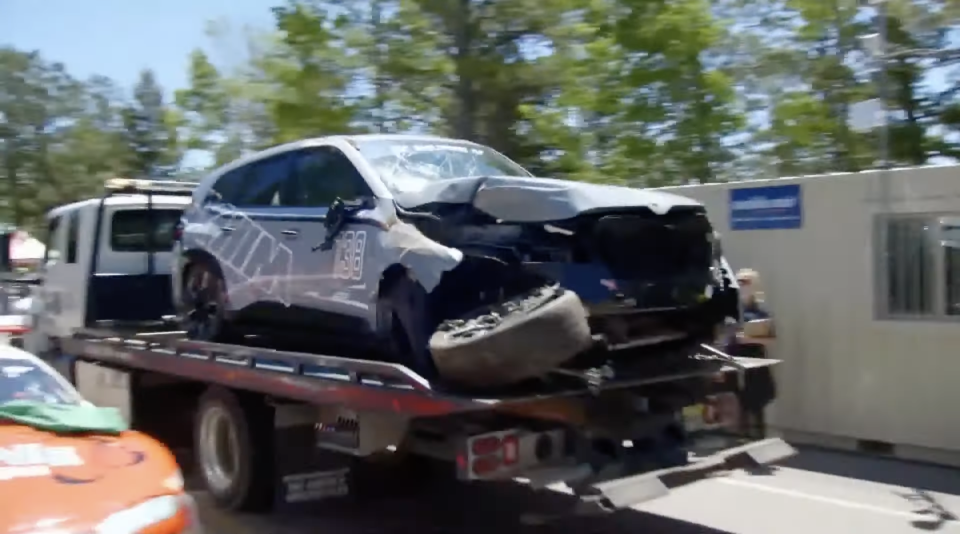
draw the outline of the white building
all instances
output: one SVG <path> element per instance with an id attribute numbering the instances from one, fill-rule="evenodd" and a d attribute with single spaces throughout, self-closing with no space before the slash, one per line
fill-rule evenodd
<path id="1" fill-rule="evenodd" d="M 671 191 L 703 201 L 722 236 L 726 253 L 735 268 L 748 267 L 758 270 L 768 304 L 777 322 L 778 339 L 771 356 L 785 361 L 778 369 L 779 398 L 770 412 L 771 425 L 784 431 L 785 437 L 845 447 L 876 441 L 894 444 L 897 455 L 960 465 L 960 326 L 960 165 L 667 188 Z"/>

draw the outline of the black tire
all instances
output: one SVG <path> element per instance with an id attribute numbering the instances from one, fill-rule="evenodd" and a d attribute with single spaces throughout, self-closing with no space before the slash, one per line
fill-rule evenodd
<path id="1" fill-rule="evenodd" d="M 430 309 L 427 292 L 419 283 L 405 275 L 396 278 L 382 293 L 378 306 L 389 325 L 385 328 L 388 339 L 388 349 L 394 356 L 397 362 L 408 367 L 428 380 L 436 378 L 436 370 L 433 364 L 428 347 L 430 336 L 437 324 Z"/>
<path id="2" fill-rule="evenodd" d="M 226 316 L 226 286 L 220 270 L 206 261 L 199 261 L 188 266 L 185 270 L 179 306 L 181 327 L 185 330 L 189 339 L 214 342 L 230 342 L 236 340 Z"/>
<path id="3" fill-rule="evenodd" d="M 482 387 L 502 386 L 541 376 L 588 348 L 592 341 L 585 310 L 577 294 L 555 286 L 542 287 L 493 306 L 482 307 L 456 321 L 445 321 L 430 338 L 429 347 L 440 376 L 449 381 L 469 386 Z"/>
<path id="4" fill-rule="evenodd" d="M 273 431 L 273 419 L 272 410 L 261 398 L 253 396 L 239 396 L 227 389 L 213 385 L 201 396 L 194 422 L 194 448 L 198 471 L 213 500 L 219 508 L 232 511 L 264 511 L 272 505 L 274 484 Z M 222 477 L 215 473 L 224 462 L 223 454 L 215 452 L 221 445 L 204 441 L 211 438 L 212 424 L 211 418 L 222 418 L 232 429 L 235 438 L 229 452 L 223 453 L 231 457 L 230 474 Z"/>

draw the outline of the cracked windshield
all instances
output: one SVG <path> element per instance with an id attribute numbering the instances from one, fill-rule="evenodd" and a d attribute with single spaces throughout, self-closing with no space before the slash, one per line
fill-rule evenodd
<path id="1" fill-rule="evenodd" d="M 399 193 L 420 189 L 431 182 L 469 177 L 500 176 L 531 177 L 526 170 L 507 158 L 486 147 L 461 143 L 435 143 L 428 139 L 420 141 L 391 141 L 375 140 L 358 142 L 356 146 L 359 151 L 391 189 Z"/>
<path id="2" fill-rule="evenodd" d="M 960 532 L 960 429 L 940 408 L 957 405 L 960 337 L 960 0 L 0 0 L 0 503 L 0 533 L 220 534 L 577 532 L 757 534 Z"/>

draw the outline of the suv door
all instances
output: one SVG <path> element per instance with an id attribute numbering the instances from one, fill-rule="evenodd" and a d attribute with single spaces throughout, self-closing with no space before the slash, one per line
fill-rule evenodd
<path id="1" fill-rule="evenodd" d="M 296 212 L 302 214 L 309 238 L 301 240 L 297 246 L 298 268 L 297 289 L 294 293 L 299 305 L 348 319 L 361 319 L 367 329 L 375 325 L 377 282 L 381 273 L 377 265 L 368 265 L 367 258 L 376 257 L 373 251 L 379 242 L 379 227 L 357 216 L 349 217 L 343 226 L 332 235 L 324 225 L 329 209 L 335 200 L 354 201 L 374 198 L 371 189 L 349 158 L 334 146 L 321 146 L 298 150 L 293 163 L 294 179 L 290 193 L 292 205 L 297 206 Z"/>
<path id="2" fill-rule="evenodd" d="M 294 266 L 294 254 L 290 243 L 298 235 L 284 235 L 280 227 L 284 226 L 282 192 L 289 177 L 289 155 L 285 153 L 256 161 L 228 173 L 215 184 L 214 189 L 221 197 L 210 206 L 215 220 L 214 236 L 205 243 L 203 248 L 217 258 L 224 275 L 231 308 L 237 312 L 258 303 L 271 302 L 291 306 L 290 281 Z"/>

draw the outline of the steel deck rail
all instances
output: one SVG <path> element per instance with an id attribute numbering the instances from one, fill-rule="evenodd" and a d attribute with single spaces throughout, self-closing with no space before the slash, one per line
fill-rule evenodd
<path id="1" fill-rule="evenodd" d="M 60 339 L 61 352 L 69 356 L 166 374 L 318 404 L 345 405 L 355 409 L 403 413 L 413 417 L 439 415 L 492 408 L 501 405 L 527 402 L 552 397 L 588 394 L 592 392 L 666 382 L 716 373 L 775 365 L 778 360 L 734 358 L 730 361 L 689 359 L 684 365 L 654 373 L 635 374 L 606 380 L 596 387 L 574 379 L 546 385 L 541 390 L 519 389 L 487 398 L 470 397 L 441 390 L 407 367 L 393 363 L 235 345 L 183 340 L 183 332 L 145 332 L 134 335 L 99 329 L 83 329 L 72 337 Z"/>

